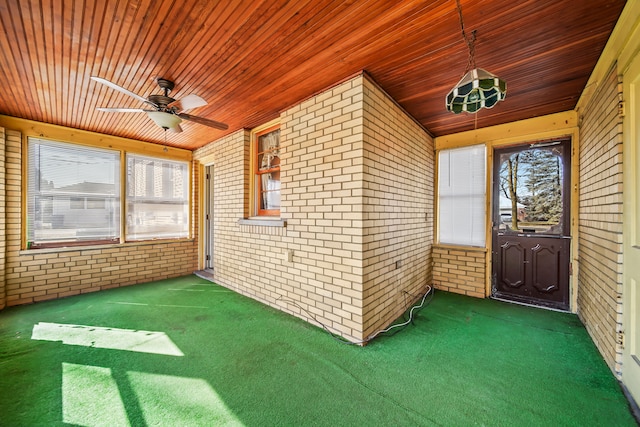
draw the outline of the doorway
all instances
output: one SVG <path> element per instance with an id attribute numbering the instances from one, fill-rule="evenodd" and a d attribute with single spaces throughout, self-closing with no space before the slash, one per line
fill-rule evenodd
<path id="1" fill-rule="evenodd" d="M 205 168 L 205 185 L 204 192 L 205 196 L 204 205 L 204 262 L 205 270 L 214 270 L 214 265 L 213 257 L 214 253 L 214 220 L 213 216 L 214 210 L 214 165 L 207 165 Z"/>
<path id="2" fill-rule="evenodd" d="M 571 241 L 570 230 L 570 148 L 571 142 L 569 138 L 540 142 L 495 150 L 493 163 L 492 262 L 492 298 L 569 311 L 570 245 Z"/>

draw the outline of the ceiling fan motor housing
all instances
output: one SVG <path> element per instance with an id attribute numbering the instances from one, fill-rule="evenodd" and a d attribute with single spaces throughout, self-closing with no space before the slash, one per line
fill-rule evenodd
<path id="1" fill-rule="evenodd" d="M 148 100 L 159 107 L 162 111 L 163 110 L 167 109 L 167 105 L 176 100 L 172 98 L 164 95 L 149 95 Z"/>
<path id="2" fill-rule="evenodd" d="M 161 78 L 157 78 L 156 82 L 160 88 L 164 90 L 164 95 L 150 95 L 148 98 L 149 101 L 153 103 L 159 107 L 160 111 L 167 111 L 167 105 L 176 100 L 168 96 L 169 93 L 175 86 L 174 82 Z"/>

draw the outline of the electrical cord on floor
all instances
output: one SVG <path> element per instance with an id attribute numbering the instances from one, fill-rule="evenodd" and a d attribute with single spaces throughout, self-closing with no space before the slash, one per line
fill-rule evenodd
<path id="1" fill-rule="evenodd" d="M 350 341 L 345 339 L 331 330 L 328 326 L 317 320 L 315 316 L 307 310 L 301 306 L 295 301 L 285 297 L 280 297 L 275 301 L 282 301 L 295 306 L 304 312 L 315 322 L 319 325 L 329 334 L 340 343 L 350 345 L 359 345 L 367 343 L 379 335 L 384 334 L 392 330 L 397 329 L 391 336 L 403 329 L 409 324 L 413 322 L 415 310 L 420 310 L 432 301 L 434 294 L 433 286 L 427 285 L 427 289 L 422 298 L 419 304 L 413 306 L 409 312 L 409 318 L 402 323 L 392 325 L 384 329 L 378 331 L 371 335 L 367 339 L 360 341 Z M 413 295 L 405 291 L 406 294 L 413 296 Z M 427 301 L 428 295 L 432 296 Z"/>

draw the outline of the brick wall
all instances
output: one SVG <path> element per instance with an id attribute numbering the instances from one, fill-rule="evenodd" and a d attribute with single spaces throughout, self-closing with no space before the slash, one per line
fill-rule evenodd
<path id="1" fill-rule="evenodd" d="M 441 290 L 482 298 L 486 297 L 486 248 L 471 248 L 455 247 L 444 245 L 436 245 L 433 249 L 433 277 L 434 287 Z"/>
<path id="2" fill-rule="evenodd" d="M 150 281 L 190 274 L 197 268 L 197 241 L 187 240 L 163 243 L 143 242 L 70 249 L 21 250 L 21 231 L 22 227 L 21 196 L 22 177 L 21 158 L 21 133 L 6 129 L 4 156 L 5 189 L 1 194 L 6 207 L 6 224 L 3 229 L 6 246 L 4 260 L 4 303 L 8 306 L 22 304 Z"/>
<path id="3" fill-rule="evenodd" d="M 434 158 L 433 139 L 370 80 L 364 78 L 364 176 L 363 201 L 364 211 L 362 237 L 363 251 L 364 335 L 368 336 L 385 326 L 396 318 L 421 295 L 432 281 L 431 247 L 433 242 Z"/>
<path id="4" fill-rule="evenodd" d="M 283 287 L 288 289 L 286 283 L 279 283 L 279 279 L 292 277 L 284 264 L 286 244 L 284 238 L 289 230 L 278 226 L 244 225 L 239 223 L 239 219 L 249 217 L 249 176 L 250 132 L 241 130 L 194 151 L 194 159 L 201 159 L 205 157 L 214 163 L 213 192 L 214 203 L 213 220 L 214 246 L 213 259 L 215 279 L 219 283 L 265 303 L 276 306 L 279 298 L 286 293 Z M 283 140 L 280 147 L 284 147 Z"/>
<path id="5" fill-rule="evenodd" d="M 355 340 L 363 340 L 362 263 L 362 199 L 363 177 L 362 152 L 363 112 L 363 80 L 359 77 L 343 83 L 285 111 L 282 115 L 282 135 L 286 142 L 283 157 L 283 218 L 287 220 L 287 230 L 294 253 L 293 275 L 287 295 L 317 319 L 342 335 Z"/>
<path id="6" fill-rule="evenodd" d="M 5 276 L 6 266 L 6 236 L 7 232 L 6 227 L 6 209 L 5 205 L 6 199 L 5 194 L 6 190 L 5 181 L 5 171 L 6 167 L 5 158 L 5 129 L 0 126 L 0 309 L 4 308 L 6 304 L 6 290 L 5 286 L 6 280 Z"/>
<path id="7" fill-rule="evenodd" d="M 416 291 L 428 281 L 430 225 L 423 219 L 433 204 L 429 191 L 433 178 L 433 149 L 427 135 L 363 76 L 358 76 L 288 109 L 281 114 L 281 216 L 287 227 L 238 222 L 248 216 L 250 134 L 242 130 L 193 152 L 195 159 L 206 158 L 214 161 L 214 191 L 215 281 L 239 292 L 316 324 L 321 323 L 347 338 L 356 341 L 364 339 L 371 329 L 390 321 L 391 313 L 400 314 L 409 298 L 397 295 L 404 290 Z M 401 272 L 389 273 L 389 264 L 397 259 L 386 253 L 395 253 L 404 263 Z M 365 168 L 365 158 L 370 158 L 377 152 L 381 162 L 375 167 Z M 387 180 L 390 188 L 380 188 L 381 182 Z M 380 293 L 364 292 L 377 286 Z M 379 190 L 379 195 L 364 194 L 375 189 Z M 375 111 L 365 108 L 365 100 Z M 368 214 L 375 210 L 380 218 Z"/>
<path id="8" fill-rule="evenodd" d="M 604 358 L 614 372 L 620 373 L 621 350 L 616 343 L 616 332 L 621 326 L 621 313 L 623 229 L 622 219 L 623 197 L 623 170 L 622 121 L 618 114 L 618 101 L 619 87 L 615 68 L 600 84 L 597 93 L 584 111 L 580 134 L 579 230 L 579 269 L 578 314 Z"/>

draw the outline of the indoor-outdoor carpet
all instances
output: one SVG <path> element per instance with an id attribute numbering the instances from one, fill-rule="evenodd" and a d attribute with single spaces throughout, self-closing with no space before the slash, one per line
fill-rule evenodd
<path id="1" fill-rule="evenodd" d="M 414 313 L 414 322 L 395 334 L 381 335 L 364 347 L 345 345 L 321 329 L 200 278 L 190 276 L 7 309 L 0 312 L 0 424 L 8 426 L 53 426 L 58 425 L 103 426 L 208 426 L 231 425 L 264 426 L 636 426 L 618 384 L 575 315 L 465 297 L 437 291 L 428 305 Z"/>

